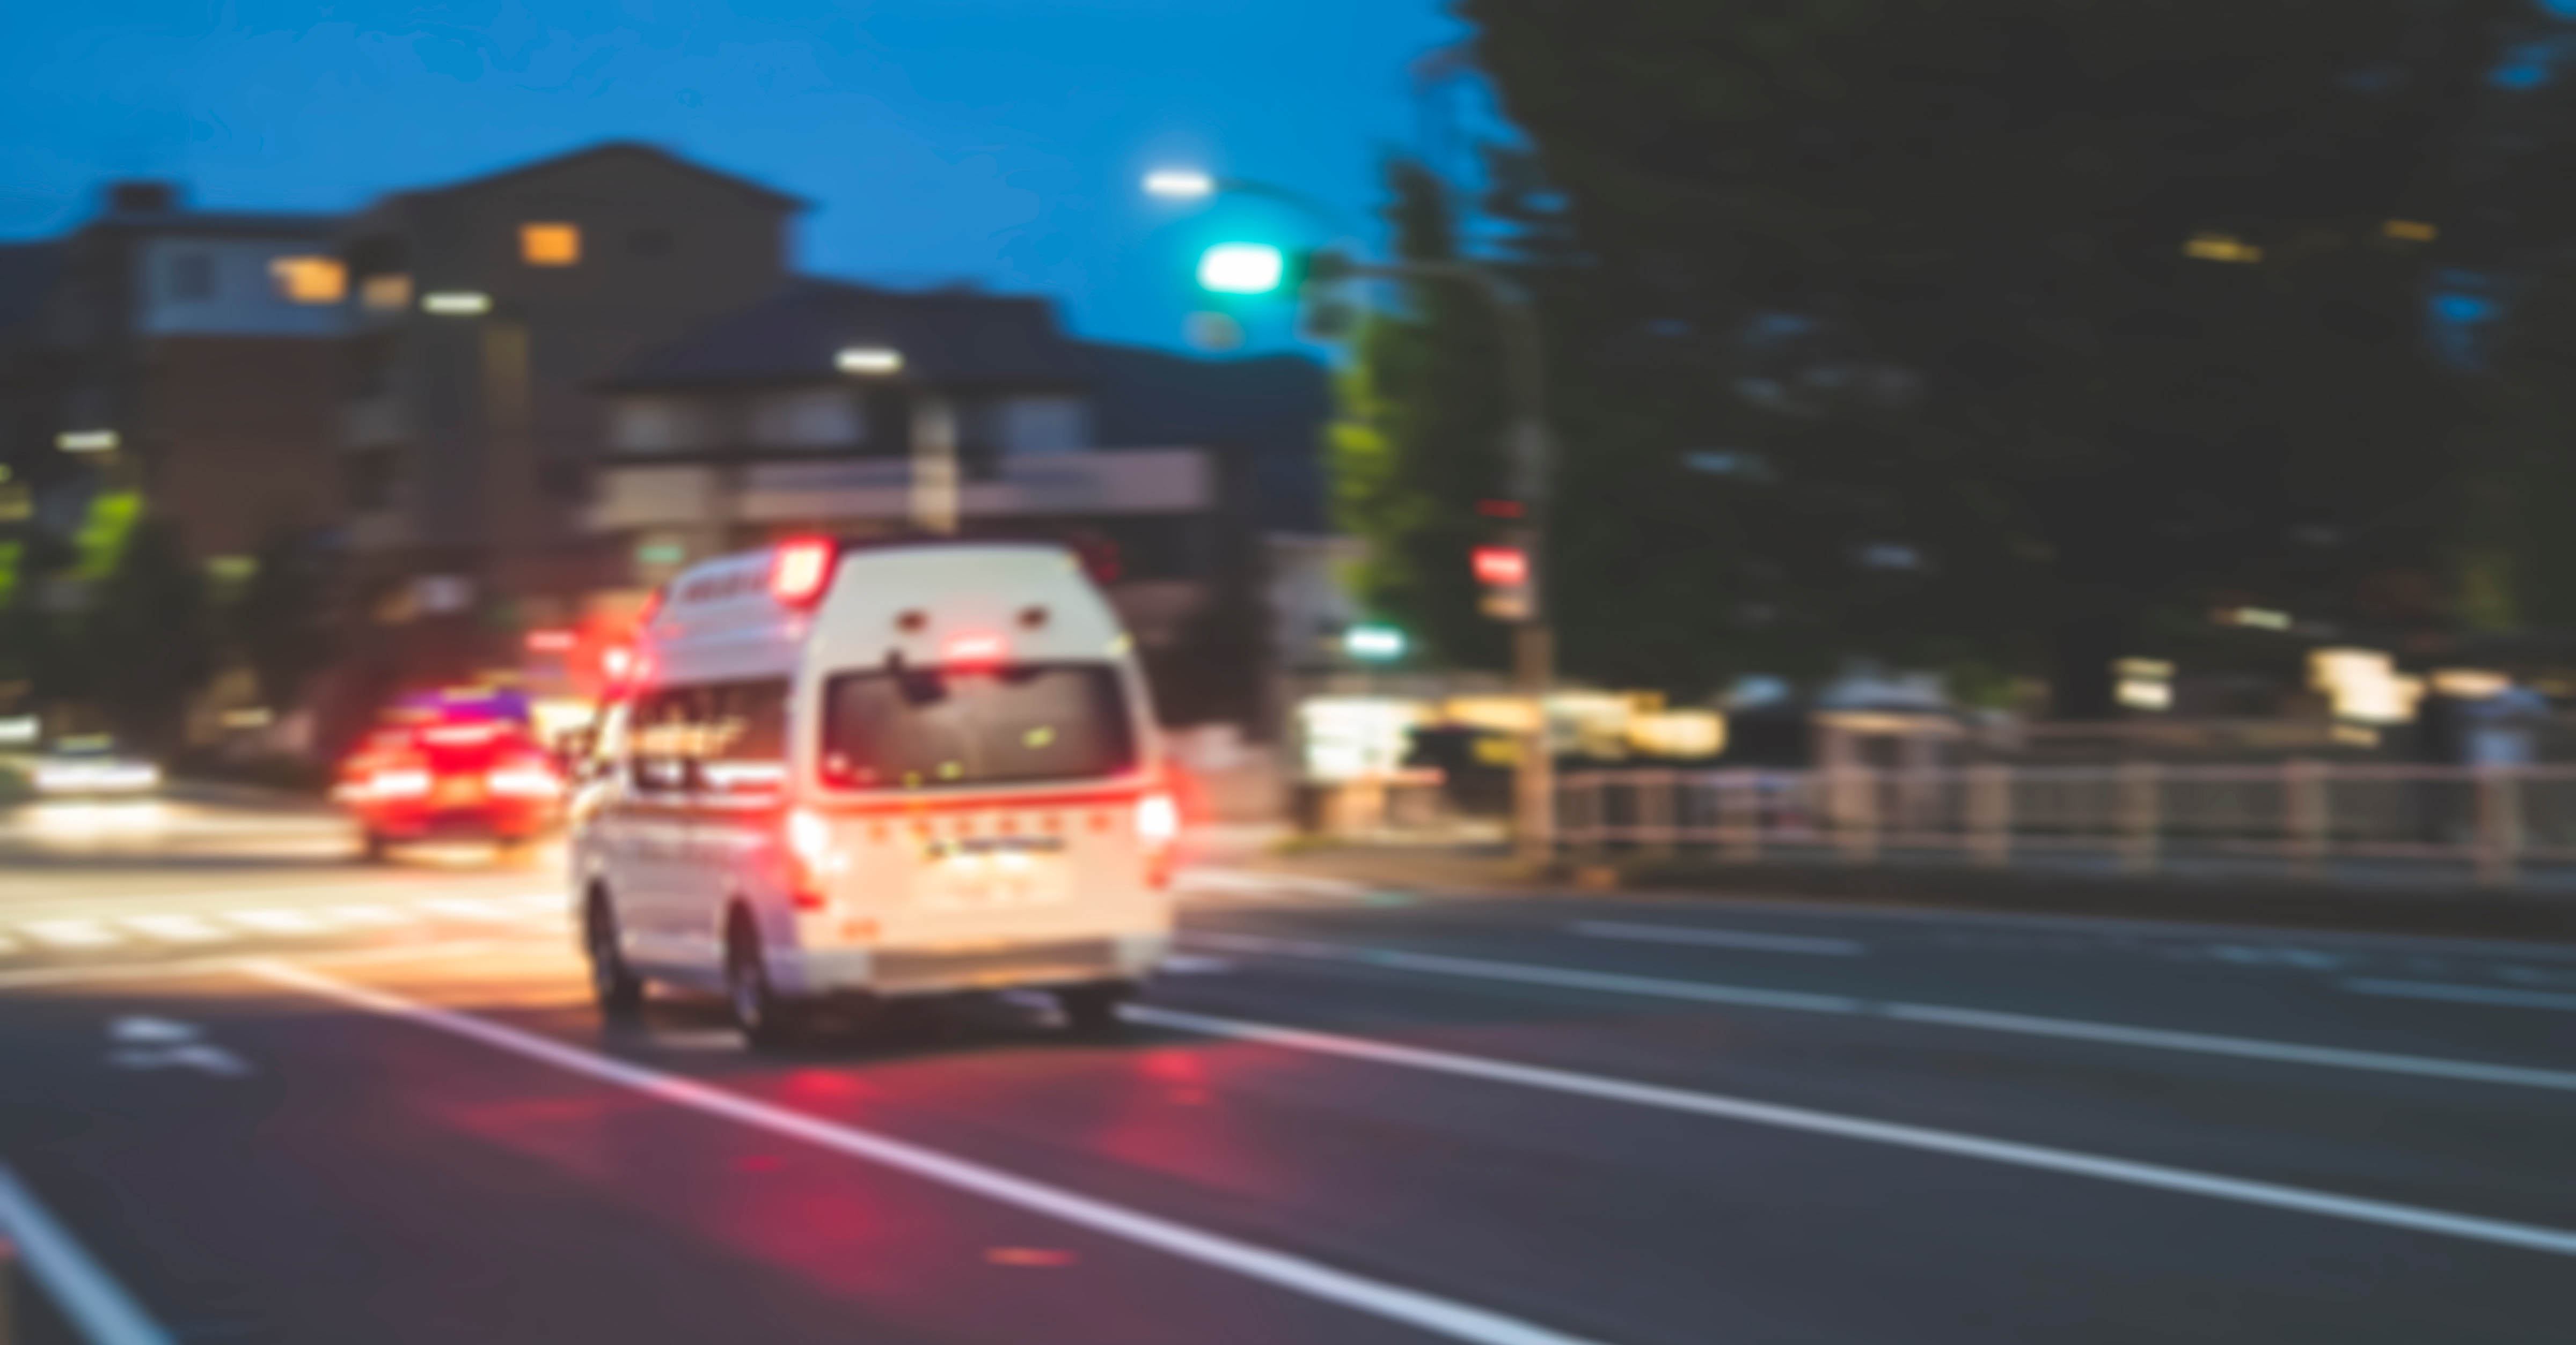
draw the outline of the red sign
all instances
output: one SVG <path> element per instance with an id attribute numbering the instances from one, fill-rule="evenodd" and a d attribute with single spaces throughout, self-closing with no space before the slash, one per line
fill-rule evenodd
<path id="1" fill-rule="evenodd" d="M 1473 570 L 1477 579 L 1484 584 L 1500 586 L 1513 586 L 1525 584 L 1529 577 L 1528 557 L 1521 549 L 1511 547 L 1488 546 L 1475 548 L 1472 553 Z"/>

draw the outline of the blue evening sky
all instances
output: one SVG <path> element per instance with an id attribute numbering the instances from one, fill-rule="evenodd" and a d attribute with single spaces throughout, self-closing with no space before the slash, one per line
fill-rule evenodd
<path id="1" fill-rule="evenodd" d="M 1135 184 L 1147 165 L 1185 160 L 1303 190 L 1374 230 L 1382 157 L 1424 138 L 1412 63 L 1464 34 L 1441 0 L 466 0 L 436 5 L 367 0 L 12 0 L 0 82 L 0 238 L 40 237 L 86 217 L 101 178 L 144 175 L 184 178 L 196 203 L 214 208 L 346 210 L 382 192 L 469 176 L 610 137 L 644 139 L 813 200 L 800 240 L 804 266 L 822 273 L 912 285 L 959 279 L 1058 296 L 1077 332 L 1114 339 L 1178 345 L 1192 296 L 1187 261 L 1211 234 L 1297 226 L 1248 202 L 1192 211 L 1141 198 Z M 1284 325 L 1263 324 L 1255 345 L 1285 340 Z"/>

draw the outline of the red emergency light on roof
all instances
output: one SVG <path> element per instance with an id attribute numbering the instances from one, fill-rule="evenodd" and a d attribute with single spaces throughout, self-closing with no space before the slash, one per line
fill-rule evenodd
<path id="1" fill-rule="evenodd" d="M 1529 574 L 1528 560 L 1525 551 L 1510 547 L 1489 546 L 1475 548 L 1471 556 L 1475 577 L 1482 583 L 1493 585 L 1519 585 L 1527 582 Z"/>
<path id="2" fill-rule="evenodd" d="M 538 628 L 526 632 L 524 639 L 525 647 L 530 653 L 564 653 L 574 649 L 577 642 L 576 632 L 565 628 Z"/>
<path id="3" fill-rule="evenodd" d="M 829 538 L 799 538 L 780 543 L 774 554 L 770 577 L 771 595 L 784 604 L 797 607 L 808 606 L 818 600 L 829 583 L 838 547 Z"/>

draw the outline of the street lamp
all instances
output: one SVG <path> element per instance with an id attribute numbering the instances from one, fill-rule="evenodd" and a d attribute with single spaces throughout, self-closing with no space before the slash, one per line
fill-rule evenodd
<path id="1" fill-rule="evenodd" d="M 1532 705 L 1531 726 L 1515 767 L 1515 851 L 1524 862 L 1542 864 L 1553 861 L 1556 801 L 1546 699 L 1554 677 L 1553 631 L 1543 601 L 1541 571 L 1554 451 L 1545 411 L 1543 350 L 1534 305 L 1524 290 L 1484 267 L 1465 261 L 1351 262 L 1325 253 L 1298 270 L 1301 275 L 1462 284 L 1476 291 L 1496 313 L 1505 368 L 1506 413 L 1503 446 L 1512 497 L 1522 508 L 1509 551 L 1517 551 L 1513 600 L 1495 613 L 1513 622 L 1515 683 Z M 1277 249 L 1253 244 L 1226 244 L 1209 250 L 1200 263 L 1201 284 L 1219 292 L 1264 293 L 1282 287 L 1291 268 Z M 1207 180 L 1205 192 L 1262 196 L 1288 203 L 1339 227 L 1332 210 L 1287 188 L 1229 178 Z M 1258 280 L 1251 252 L 1262 248 L 1280 259 L 1259 288 L 1237 288 L 1229 282 Z"/>
<path id="2" fill-rule="evenodd" d="M 903 359 L 900 351 L 882 347 L 849 347 L 836 352 L 836 365 L 842 372 L 863 375 L 881 375 L 897 373 L 903 368 Z"/>
<path id="3" fill-rule="evenodd" d="M 419 304 L 424 312 L 440 316 L 477 316 L 489 313 L 493 306 L 492 298 L 488 293 L 477 291 L 441 291 L 424 294 Z"/>
<path id="4" fill-rule="evenodd" d="M 910 511 L 913 523 L 924 532 L 944 536 L 956 534 L 960 526 L 961 492 L 955 415 L 947 400 L 925 386 L 916 384 L 912 401 L 912 458 Z M 900 374 L 907 365 L 900 349 L 881 346 L 850 346 L 837 351 L 834 365 L 844 373 L 862 377 L 886 377 Z"/>
<path id="5" fill-rule="evenodd" d="M 1144 190 L 1150 195 L 1170 199 L 1200 199 L 1213 195 L 1217 189 L 1217 181 L 1205 171 L 1187 168 L 1163 168 L 1149 172 L 1143 180 Z"/>

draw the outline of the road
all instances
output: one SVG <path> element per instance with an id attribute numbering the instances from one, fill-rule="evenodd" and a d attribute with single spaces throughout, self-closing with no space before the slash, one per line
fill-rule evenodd
<path id="1" fill-rule="evenodd" d="M 33 1342 L 69 1341 L 82 1311 L 117 1340 L 252 1341 L 1486 1342 L 1495 1345 L 2061 1341 L 2565 1341 L 2576 1315 L 2576 948 L 1599 896 L 1515 899 L 1376 890 L 1205 865 L 1184 874 L 1186 946 L 1118 1041 L 1069 1040 L 1036 1004 L 968 1004 L 757 1055 L 738 1046 L 712 1003 L 658 998 L 638 1026 L 605 1029 L 587 1006 L 550 856 L 500 869 L 465 851 L 361 869 L 329 818 L 180 805 L 152 825 L 0 824 L 1 1215 L 18 1227 Z"/>

